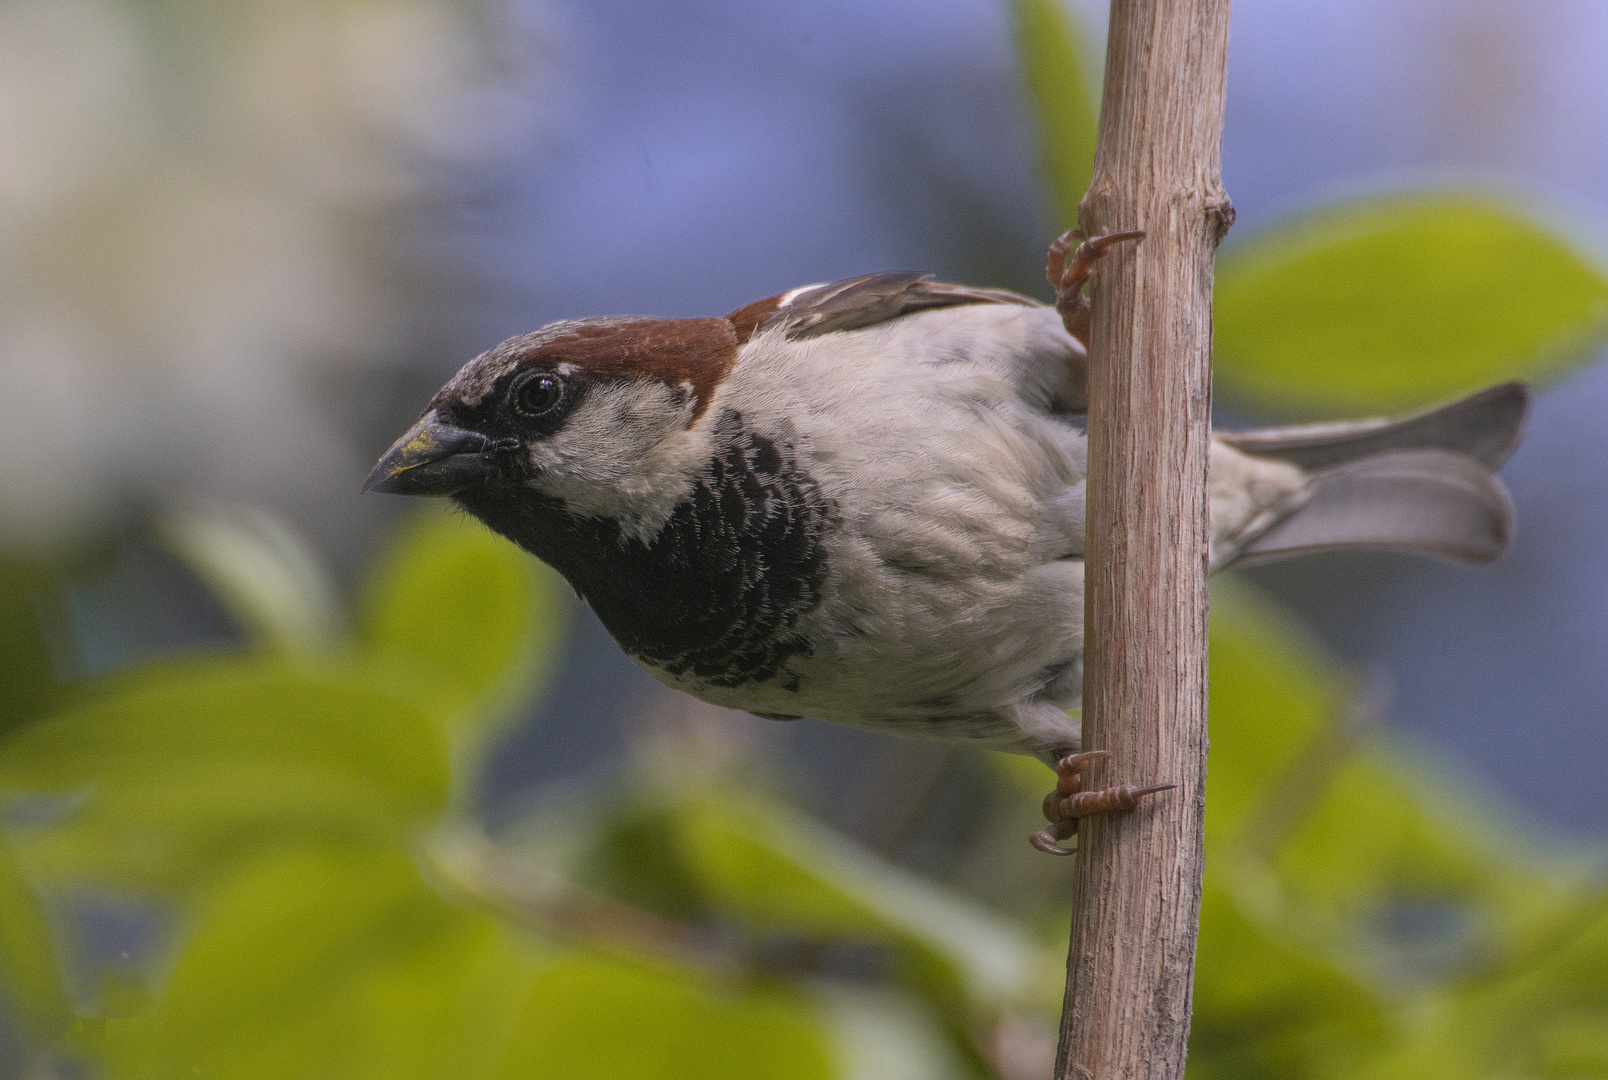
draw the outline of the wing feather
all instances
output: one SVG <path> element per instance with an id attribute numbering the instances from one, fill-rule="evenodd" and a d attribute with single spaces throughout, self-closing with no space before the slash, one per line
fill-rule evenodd
<path id="1" fill-rule="evenodd" d="M 930 273 L 886 271 L 803 288 L 746 307 L 728 317 L 739 326 L 739 338 L 780 327 L 791 341 L 863 328 L 918 311 L 945 307 L 989 303 L 1042 306 L 1038 301 L 1005 290 L 962 286 L 935 280 Z"/>

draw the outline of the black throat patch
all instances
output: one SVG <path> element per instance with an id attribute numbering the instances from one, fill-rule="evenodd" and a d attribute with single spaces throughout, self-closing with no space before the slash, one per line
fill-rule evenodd
<path id="1" fill-rule="evenodd" d="M 799 468 L 792 447 L 744 428 L 741 415 L 728 409 L 716 422 L 716 452 L 688 499 L 678 505 L 659 533 L 646 543 L 623 536 L 615 520 L 576 516 L 561 501 L 515 484 L 494 484 L 461 493 L 455 500 L 487 525 L 556 568 L 591 606 L 619 644 L 635 658 L 677 676 L 724 688 L 782 678 L 787 689 L 796 689 L 797 677 L 784 672 L 789 658 L 811 653 L 811 644 L 796 631 L 799 619 L 819 605 L 826 569 L 822 538 L 834 511 L 814 480 Z"/>

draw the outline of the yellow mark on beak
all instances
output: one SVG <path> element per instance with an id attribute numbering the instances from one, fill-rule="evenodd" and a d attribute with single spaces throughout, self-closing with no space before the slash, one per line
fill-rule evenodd
<path id="1" fill-rule="evenodd" d="M 495 467 L 488 454 L 492 444 L 484 435 L 454 427 L 431 413 L 412 427 L 382 456 L 365 483 L 363 489 L 406 494 L 448 494 L 495 472 Z"/>

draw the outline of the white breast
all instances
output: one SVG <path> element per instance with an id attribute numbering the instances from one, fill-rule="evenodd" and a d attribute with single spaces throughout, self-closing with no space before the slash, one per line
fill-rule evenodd
<path id="1" fill-rule="evenodd" d="M 1076 726 L 1064 713 L 1077 703 L 1081 688 L 1086 440 L 1080 419 L 1061 412 L 1081 350 L 1050 307 L 980 304 L 920 312 L 866 328 L 792 342 L 774 330 L 748 341 L 709 412 L 739 411 L 745 425 L 795 444 L 798 461 L 834 503 L 839 517 L 828 545 L 829 573 L 822 604 L 800 626 L 817 643 L 813 655 L 789 662 L 797 680 L 722 691 L 688 687 L 711 701 L 762 713 L 811 716 L 865 726 L 983 741 L 1014 750 L 1076 745 Z M 1300 470 L 1213 445 L 1211 494 L 1214 561 L 1221 561 L 1300 502 L 1303 480 Z"/>
<path id="2" fill-rule="evenodd" d="M 859 330 L 791 342 L 774 330 L 749 341 L 709 411 L 734 410 L 761 432 L 792 437 L 800 462 L 836 505 L 840 519 L 828 549 L 830 575 L 822 606 L 809 617 L 809 632 L 819 642 L 814 656 L 792 665 L 802 676 L 797 693 L 769 687 L 758 702 L 748 687 L 727 703 L 756 711 L 807 715 L 878 726 L 993 713 L 1001 704 L 1036 690 L 1081 653 L 1082 545 L 1083 434 L 1069 418 L 1050 411 L 1069 385 L 1069 362 L 1081 352 L 1050 308 L 982 304 L 921 312 Z"/>

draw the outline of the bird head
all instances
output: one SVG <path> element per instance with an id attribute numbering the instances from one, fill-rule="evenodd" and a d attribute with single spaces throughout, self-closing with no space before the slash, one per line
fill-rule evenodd
<path id="1" fill-rule="evenodd" d="M 709 455 L 707 425 L 697 424 L 735 360 L 739 342 L 731 320 L 613 317 L 559 322 L 504 342 L 469 362 L 430 401 L 419 421 L 385 453 L 368 477 L 363 490 L 453 498 L 471 509 L 491 492 L 534 494 L 577 515 L 615 520 L 625 533 L 653 531 L 687 490 Z"/>

